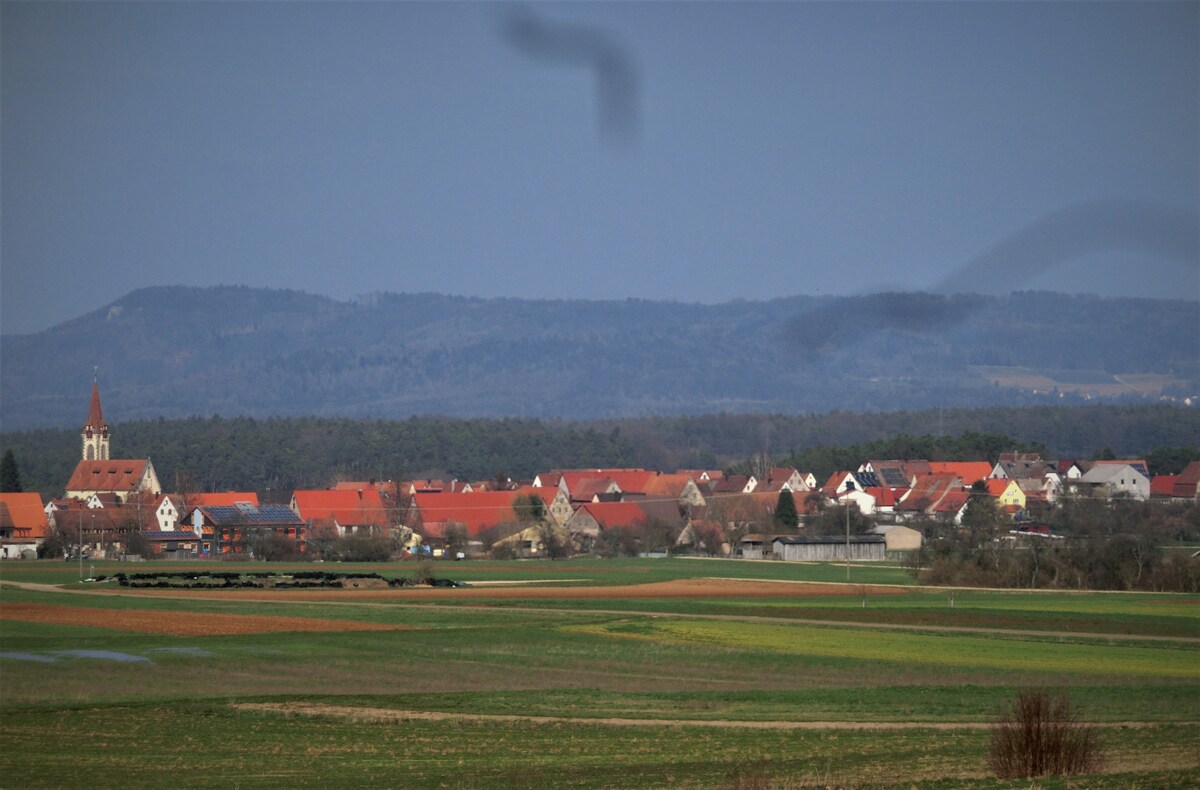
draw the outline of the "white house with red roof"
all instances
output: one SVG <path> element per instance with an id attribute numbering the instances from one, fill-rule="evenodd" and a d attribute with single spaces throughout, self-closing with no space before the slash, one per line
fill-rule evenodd
<path id="1" fill-rule="evenodd" d="M 35 552 L 40 544 L 45 540 L 49 527 L 44 505 L 39 492 L 27 493 L 0 493 L 0 559 L 21 558 L 24 552 L 31 551 Z"/>

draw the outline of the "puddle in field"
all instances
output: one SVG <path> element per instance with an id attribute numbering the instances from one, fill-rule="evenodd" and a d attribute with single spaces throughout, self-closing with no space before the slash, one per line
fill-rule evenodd
<path id="1" fill-rule="evenodd" d="M 148 651 L 152 653 L 164 653 L 168 654 L 201 657 L 212 657 L 214 654 L 210 651 L 195 647 L 162 647 L 160 648 L 154 648 Z"/>
<path id="2" fill-rule="evenodd" d="M 150 658 L 112 651 L 80 649 L 77 650 L 56 651 L 56 655 L 114 661 L 121 663 L 152 663 Z"/>
<path id="3" fill-rule="evenodd" d="M 58 663 L 58 659 L 54 657 L 32 653 L 18 652 L 0 652 L 0 659 L 6 659 L 24 661 L 29 661 L 39 663 Z"/>

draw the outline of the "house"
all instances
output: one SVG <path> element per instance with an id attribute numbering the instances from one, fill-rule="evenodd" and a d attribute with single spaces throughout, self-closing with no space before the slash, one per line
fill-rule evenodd
<path id="1" fill-rule="evenodd" d="M 949 493 L 962 490 L 962 479 L 956 474 L 919 474 L 914 477 L 912 488 L 896 503 L 895 510 L 898 516 L 902 514 L 909 517 L 919 514 L 933 514 L 937 506 Z"/>
<path id="2" fill-rule="evenodd" d="M 1014 479 L 1043 478 L 1047 472 L 1056 471 L 1050 464 L 1042 459 L 1039 453 L 1001 453 L 989 477 L 1000 479 Z"/>
<path id="3" fill-rule="evenodd" d="M 706 503 L 705 497 L 693 479 L 686 474 L 657 474 L 647 480 L 639 491 L 649 500 L 667 500 L 676 502 L 682 506 L 694 508 L 704 507 Z M 622 487 L 624 492 L 629 493 L 630 489 Z"/>
<path id="4" fill-rule="evenodd" d="M 886 541 L 883 535 L 869 535 L 835 536 L 800 536 L 788 535 L 776 536 L 772 542 L 772 552 L 775 558 L 787 561 L 846 561 L 849 546 L 849 560 L 886 560 Z"/>
<path id="5" fill-rule="evenodd" d="M 911 486 L 913 478 L 919 475 L 928 475 L 933 473 L 928 462 L 921 460 L 870 460 L 860 466 L 859 471 L 874 474 L 880 485 L 895 488 L 906 488 Z"/>
<path id="6" fill-rule="evenodd" d="M 952 523 L 956 525 L 961 525 L 963 516 L 966 510 L 970 497 L 970 492 L 966 490 L 953 490 L 948 492 L 933 508 L 932 514 L 943 521 Z"/>
<path id="7" fill-rule="evenodd" d="M 648 518 L 645 511 L 637 504 L 630 502 L 601 502 L 581 505 L 563 526 L 573 542 L 580 551 L 591 551 L 603 532 L 614 529 L 639 526 L 647 522 Z"/>
<path id="8" fill-rule="evenodd" d="M 1108 498 L 1121 495 L 1140 500 L 1150 499 L 1150 479 L 1131 464 L 1123 463 L 1118 464 L 1097 464 L 1083 474 L 1077 484 L 1082 491 L 1090 495 Z"/>
<path id="9" fill-rule="evenodd" d="M 477 491 L 469 493 L 417 493 L 413 495 L 409 513 L 403 522 L 428 543 L 440 543 L 446 541 L 450 529 L 458 528 L 464 531 L 468 540 L 477 539 L 485 532 L 503 524 L 517 524 L 520 520 L 513 506 L 517 493 L 510 491 Z"/>
<path id="10" fill-rule="evenodd" d="M 34 552 L 35 557 L 38 546 L 45 540 L 49 530 L 49 524 L 40 493 L 30 492 L 28 493 L 0 493 L 0 558 L 7 559 L 27 557 L 27 552 Z"/>
<path id="11" fill-rule="evenodd" d="M 354 489 L 294 490 L 289 507 L 309 526 L 319 526 L 333 529 L 338 536 L 359 535 L 374 537 L 384 537 L 388 536 L 392 515 L 398 519 L 401 514 L 388 512 L 377 488 L 369 487 Z"/>
<path id="12" fill-rule="evenodd" d="M 923 536 L 920 531 L 901 525 L 879 525 L 869 530 L 869 534 L 880 535 L 884 538 L 886 551 L 909 551 L 919 549 L 923 541 Z"/>
<path id="13" fill-rule="evenodd" d="M 235 505 L 240 502 L 244 502 L 257 505 L 259 500 L 256 492 L 220 492 L 216 493 L 204 493 L 170 494 L 164 495 L 155 511 L 155 517 L 158 523 L 158 531 L 171 532 L 177 529 L 180 518 L 193 512 L 196 507 L 206 506 Z"/>
<path id="14" fill-rule="evenodd" d="M 543 487 L 533 486 L 521 486 L 511 492 L 515 496 L 536 496 L 540 498 L 546 507 L 546 513 L 556 526 L 562 527 L 574 512 L 570 499 L 564 490 L 555 485 Z"/>
<path id="15" fill-rule="evenodd" d="M 1200 500 L 1200 461 L 1193 461 L 1180 473 L 1172 489 L 1172 497 L 1194 500 Z"/>
<path id="16" fill-rule="evenodd" d="M 712 491 L 714 495 L 735 494 L 748 494 L 754 492 L 758 485 L 758 480 L 752 475 L 728 475 L 713 483 Z"/>
<path id="17" fill-rule="evenodd" d="M 1151 479 L 1151 483 L 1150 494 L 1152 499 L 1168 499 L 1172 497 L 1176 483 L 1177 483 L 1181 475 L 1154 475 Z"/>
<path id="18" fill-rule="evenodd" d="M 142 507 L 136 503 L 105 507 L 88 508 L 84 499 L 71 499 L 55 502 L 55 507 L 49 510 L 49 524 L 51 528 L 69 534 L 74 547 L 88 552 L 90 556 L 101 558 L 123 554 L 131 538 L 146 526 L 152 526 L 152 502 L 146 501 Z M 139 522 L 139 515 L 146 523 Z"/>
<path id="19" fill-rule="evenodd" d="M 843 491 L 835 497 L 837 505 L 842 506 L 853 504 L 864 515 L 874 515 L 877 511 L 877 500 L 868 490 L 879 490 L 879 486 L 868 489 L 851 489 Z"/>
<path id="20" fill-rule="evenodd" d="M 232 506 L 205 506 L 194 508 L 192 515 L 192 531 L 202 538 L 201 552 L 206 554 L 227 555 L 252 554 L 254 540 L 271 534 L 299 542 L 303 551 L 306 538 L 305 524 L 293 510 L 281 504 L 254 505 L 249 503 L 239 503 Z"/>
<path id="21" fill-rule="evenodd" d="M 773 468 L 769 470 L 766 482 L 773 485 L 786 484 L 793 493 L 809 491 L 811 487 L 815 487 L 815 478 L 812 486 L 809 485 L 805 477 L 796 468 L 785 467 L 783 468 Z"/>

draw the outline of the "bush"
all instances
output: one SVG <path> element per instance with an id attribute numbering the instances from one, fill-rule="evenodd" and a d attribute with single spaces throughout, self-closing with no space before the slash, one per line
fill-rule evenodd
<path id="1" fill-rule="evenodd" d="M 1001 712 L 1001 717 L 992 730 L 989 744 L 988 763 L 997 777 L 1003 779 L 1053 775 L 1092 773 L 1102 767 L 1100 744 L 1094 728 L 1082 723 L 1072 710 L 1069 699 L 1061 692 L 1053 694 L 1043 689 L 1022 689 L 1018 694 L 1011 707 Z"/>

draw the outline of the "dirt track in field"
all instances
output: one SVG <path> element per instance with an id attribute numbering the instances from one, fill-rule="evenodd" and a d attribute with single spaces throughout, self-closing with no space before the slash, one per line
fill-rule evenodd
<path id="1" fill-rule="evenodd" d="M 231 703 L 234 709 L 303 716 L 341 718 L 363 723 L 398 723 L 408 721 L 442 721 L 509 722 L 610 726 L 619 727 L 651 727 L 680 726 L 714 728 L 808 730 L 954 730 L 985 729 L 994 726 L 987 722 L 892 722 L 740 720 L 596 718 L 501 714 L 485 714 L 388 709 L 301 702 L 276 703 Z M 1105 727 L 1149 727 L 1172 722 L 1108 722 L 1097 725 Z"/>
<path id="2" fill-rule="evenodd" d="M 164 590 L 161 594 L 202 596 L 206 599 L 223 598 L 266 600 L 287 600 L 354 601 L 379 599 L 392 600 L 510 600 L 515 599 L 598 600 L 686 598 L 805 598 L 813 596 L 859 596 L 863 589 L 856 585 L 762 581 L 709 578 L 676 580 L 635 585 L 602 586 L 504 587 L 497 586 L 454 588 L 419 587 L 359 590 L 218 590 L 212 591 Z M 903 587 L 871 585 L 865 588 L 869 595 L 903 594 L 910 591 Z M 160 594 L 158 589 L 129 591 L 146 595 Z"/>
<path id="3" fill-rule="evenodd" d="M 275 632 L 375 631 L 405 629 L 410 627 L 375 623 L 300 617 L 180 612 L 174 611 L 109 609 L 28 603 L 7 603 L 0 607 L 0 620 L 98 627 L 132 632 L 187 636 L 224 635 Z"/>

